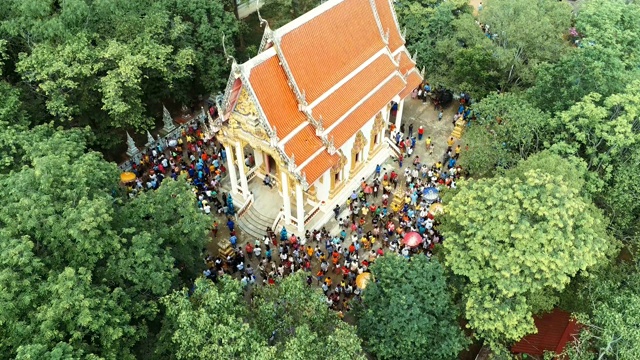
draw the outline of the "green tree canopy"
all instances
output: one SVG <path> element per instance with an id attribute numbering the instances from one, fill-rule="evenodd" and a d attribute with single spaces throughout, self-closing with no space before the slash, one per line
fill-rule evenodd
<path id="1" fill-rule="evenodd" d="M 605 359 L 630 359 L 640 357 L 640 332 L 638 328 L 640 316 L 640 278 L 637 265 L 623 261 L 619 262 L 615 261 L 602 267 L 596 272 L 578 284 L 569 295 L 575 303 L 582 305 L 578 311 L 577 318 L 582 325 L 582 330 L 578 341 L 573 343 L 566 351 L 572 359 L 584 360 Z"/>
<path id="2" fill-rule="evenodd" d="M 607 221 L 599 210 L 583 196 L 580 181 L 584 176 L 584 167 L 570 169 L 575 165 L 547 152 L 547 159 L 535 158 L 523 161 L 518 167 L 502 176 L 460 183 L 459 191 L 445 200 L 445 212 L 440 229 L 445 238 L 446 264 L 453 273 L 465 279 L 465 307 L 469 326 L 494 347 L 501 343 L 516 341 L 535 330 L 532 315 L 553 305 L 552 293 L 563 289 L 577 273 L 586 271 L 606 258 L 614 247 L 614 241 L 606 231 Z M 552 171 L 551 165 L 542 169 L 533 169 L 528 161 L 553 164 L 565 170 Z"/>
<path id="3" fill-rule="evenodd" d="M 1 5 L 0 20 L 0 35 L 7 40 L 5 74 L 13 83 L 22 85 L 28 96 L 33 97 L 31 111 L 38 116 L 33 119 L 54 120 L 65 127 L 90 126 L 96 135 L 95 140 L 103 150 L 122 142 L 123 137 L 118 129 L 133 129 L 140 131 L 153 128 L 154 120 L 152 116 L 160 113 L 160 103 L 170 97 L 187 104 L 198 93 L 218 91 L 226 84 L 227 67 L 219 46 L 223 33 L 231 36 L 237 33 L 237 25 L 233 15 L 225 11 L 221 1 L 147 0 L 134 1 L 120 0 L 95 1 L 83 0 L 50 1 L 34 0 L 7 0 Z M 39 98 L 44 99 L 43 109 Z"/>
<path id="4" fill-rule="evenodd" d="M 208 359 L 214 354 L 227 358 L 263 359 L 267 360 L 284 359 L 288 360 L 303 359 L 364 359 L 359 339 L 353 327 L 341 321 L 334 312 L 328 309 L 325 299 L 320 290 L 306 286 L 303 273 L 299 272 L 284 279 L 275 286 L 255 288 L 252 304 L 246 304 L 242 298 L 243 292 L 239 281 L 225 276 L 218 286 L 207 280 L 197 280 L 192 295 L 186 290 L 176 292 L 162 300 L 168 316 L 163 326 L 159 355 L 165 358 L 190 359 Z M 270 346 L 266 346 L 269 339 L 273 341 Z"/>
<path id="5" fill-rule="evenodd" d="M 467 345 L 467 341 L 458 324 L 458 308 L 454 306 L 445 279 L 443 268 L 437 260 L 430 260 L 423 256 L 414 257 L 409 261 L 395 254 L 388 254 L 376 260 L 370 269 L 375 280 L 369 283 L 363 294 L 361 308 L 357 311 L 358 323 L 358 331 L 365 343 L 365 347 L 379 359 L 454 359 Z"/>
<path id="6" fill-rule="evenodd" d="M 17 156 L 20 167 L 0 175 L 0 267 L 0 324 L 0 353 L 2 358 L 54 357 L 58 354 L 87 358 L 95 357 L 128 359 L 133 357 L 140 342 L 149 335 L 148 324 L 158 319 L 157 300 L 174 288 L 190 282 L 188 269 L 181 272 L 177 267 L 180 263 L 201 264 L 199 252 L 207 240 L 208 218 L 198 211 L 189 185 L 184 180 L 164 182 L 158 192 L 130 200 L 121 196 L 118 186 L 118 168 L 94 152 L 84 153 L 86 137 L 83 131 L 59 131 L 50 126 L 38 126 L 32 131 L 23 131 L 18 143 L 21 147 Z M 140 202 L 155 212 L 153 217 L 139 209 Z M 174 216 L 173 226 L 167 226 L 165 217 Z"/>
<path id="7" fill-rule="evenodd" d="M 576 47 L 571 48 L 560 61 L 546 63 L 538 69 L 535 86 L 528 91 L 532 100 L 541 107 L 554 113 L 565 110 L 588 94 L 594 92 L 606 97 L 623 91 L 627 83 L 640 78 L 640 68 L 638 64 L 640 57 L 640 24 L 636 20 L 640 15 L 640 3 L 620 0 L 609 1 L 591 0 L 582 3 L 575 19 L 575 28 L 579 35 L 576 40 Z"/>
<path id="8" fill-rule="evenodd" d="M 549 138 L 553 136 L 553 124 L 549 115 L 528 102 L 522 94 L 514 93 L 493 93 L 472 106 L 476 118 L 472 121 L 472 125 L 465 135 L 465 141 L 471 150 L 462 153 L 460 163 L 467 168 L 472 176 L 488 176 L 494 173 L 496 169 L 512 167 L 520 160 L 549 146 Z"/>
<path id="9" fill-rule="evenodd" d="M 178 291 L 162 299 L 167 313 L 162 333 L 162 350 L 167 352 L 161 352 L 157 354 L 164 358 L 187 359 L 209 359 L 213 356 L 228 359 L 260 359 L 267 358 L 265 352 L 271 353 L 273 349 L 266 346 L 266 340 L 258 335 L 245 321 L 248 315 L 247 308 L 242 297 L 243 293 L 240 282 L 223 276 L 218 286 L 206 279 L 197 280 L 192 294 L 187 290 Z"/>
<path id="10" fill-rule="evenodd" d="M 277 354 L 281 354 L 286 359 L 364 359 L 359 339 L 354 328 L 341 321 L 335 313 L 327 307 L 326 298 L 318 288 L 311 288 L 306 285 L 303 272 L 298 272 L 280 281 L 277 286 L 260 287 L 256 289 L 251 307 L 251 324 L 263 338 L 267 339 L 276 331 L 276 340 Z"/>
<path id="11" fill-rule="evenodd" d="M 411 52 L 417 52 L 419 65 L 426 68 L 427 78 L 431 83 L 457 92 L 462 91 L 469 92 L 476 98 L 480 98 L 495 90 L 525 89 L 535 81 L 536 69 L 541 63 L 557 61 L 569 48 L 562 35 L 568 31 L 571 18 L 571 7 L 565 3 L 551 0 L 540 0 L 534 4 L 526 0 L 489 0 L 479 18 L 480 23 L 489 24 L 489 36 L 484 34 L 471 12 L 471 8 L 465 0 L 447 1 L 413 1 L 405 0 L 398 3 L 398 14 L 401 24 L 407 28 L 407 45 Z M 529 19 L 538 19 L 534 23 Z"/>

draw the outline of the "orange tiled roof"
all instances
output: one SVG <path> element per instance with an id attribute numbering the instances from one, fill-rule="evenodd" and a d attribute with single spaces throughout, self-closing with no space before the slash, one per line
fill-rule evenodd
<path id="1" fill-rule="evenodd" d="M 423 79 L 422 78 L 418 72 L 414 70 L 410 72 L 406 78 L 407 84 L 403 91 L 399 94 L 401 100 L 405 98 L 416 88 L 421 84 Z"/>
<path id="2" fill-rule="evenodd" d="M 399 70 L 402 75 L 405 75 L 409 71 L 415 67 L 415 63 L 413 61 L 409 56 L 406 51 L 407 50 L 400 51 L 400 55 Z"/>
<path id="3" fill-rule="evenodd" d="M 324 128 L 328 128 L 333 124 L 359 101 L 365 97 L 392 73 L 395 71 L 395 66 L 388 55 L 383 54 L 334 92 L 315 106 L 312 110 L 313 118 L 318 119 L 322 116 Z"/>
<path id="4" fill-rule="evenodd" d="M 339 157 L 337 154 L 331 155 L 326 151 L 324 151 L 310 161 L 302 170 L 306 177 L 307 182 L 311 184 L 317 180 L 324 173 L 333 166 L 338 163 Z"/>
<path id="5" fill-rule="evenodd" d="M 345 0 L 322 13 L 300 26 L 283 35 L 281 40 L 280 47 L 299 89 L 305 92 L 307 103 L 312 102 L 385 46 L 368 0 Z"/>
<path id="6" fill-rule="evenodd" d="M 253 68 L 250 73 L 249 80 L 268 121 L 272 126 L 276 126 L 277 135 L 281 139 L 283 138 L 306 120 L 306 116 L 298 110 L 298 105 L 297 100 L 292 90 L 288 84 L 288 80 L 284 71 L 279 64 L 279 59 L 275 55 Z"/>
<path id="7" fill-rule="evenodd" d="M 382 26 L 383 32 L 389 31 L 389 42 L 388 46 L 392 53 L 394 52 L 404 44 L 400 33 L 398 27 L 394 21 L 393 14 L 390 7 L 391 5 L 389 0 L 375 0 L 376 7 Z"/>
<path id="8" fill-rule="evenodd" d="M 377 91 L 349 115 L 344 119 L 331 131 L 330 136 L 333 136 L 335 148 L 340 148 L 350 138 L 368 121 L 379 111 L 386 105 L 405 87 L 405 83 L 398 74 L 388 81 Z"/>
<path id="9" fill-rule="evenodd" d="M 314 154 L 318 150 L 324 145 L 318 136 L 316 136 L 315 129 L 312 125 L 308 124 L 284 144 L 284 150 L 287 155 L 295 154 L 295 162 L 298 167 L 301 164 Z"/>
<path id="10" fill-rule="evenodd" d="M 553 351 L 557 354 L 561 354 L 568 342 L 573 341 L 579 332 L 579 326 L 575 321 L 571 319 L 571 314 L 556 308 L 550 312 L 545 314 L 539 315 L 534 318 L 534 323 L 537 329 L 537 333 L 528 335 L 512 346 L 511 352 L 515 354 L 526 354 L 534 356 L 542 356 L 545 351 Z"/>

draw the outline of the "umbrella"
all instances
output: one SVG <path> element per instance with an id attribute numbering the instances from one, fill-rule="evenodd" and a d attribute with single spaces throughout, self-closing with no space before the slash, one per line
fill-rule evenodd
<path id="1" fill-rule="evenodd" d="M 373 191 L 372 187 L 368 185 L 367 185 L 364 190 L 365 193 L 367 194 L 371 194 Z"/>
<path id="2" fill-rule="evenodd" d="M 371 273 L 369 272 L 362 272 L 364 273 L 358 275 L 356 279 L 356 283 L 357 287 L 361 289 L 365 289 L 367 284 L 371 277 Z"/>
<path id="3" fill-rule="evenodd" d="M 439 190 L 434 187 L 428 187 L 423 190 L 423 198 L 430 201 L 435 201 L 438 197 Z"/>
<path id="4" fill-rule="evenodd" d="M 423 238 L 422 237 L 419 233 L 415 232 L 410 232 L 406 233 L 403 239 L 403 243 L 408 246 L 413 248 L 418 246 L 423 242 Z"/>
<path id="5" fill-rule="evenodd" d="M 130 172 L 123 172 L 122 174 L 121 172 L 120 178 L 121 182 L 126 183 L 133 181 L 136 179 L 136 175 L 134 173 Z"/>
<path id="6" fill-rule="evenodd" d="M 429 211 L 429 212 L 435 215 L 435 214 L 442 213 L 444 212 L 443 205 L 440 203 L 434 203 L 430 206 Z"/>

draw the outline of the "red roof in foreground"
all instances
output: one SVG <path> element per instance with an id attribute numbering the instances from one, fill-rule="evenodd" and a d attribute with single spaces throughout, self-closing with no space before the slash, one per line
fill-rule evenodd
<path id="1" fill-rule="evenodd" d="M 566 344 L 573 339 L 578 332 L 578 326 L 576 322 L 572 320 L 569 313 L 555 308 L 552 312 L 534 317 L 535 325 L 539 333 L 527 335 L 511 348 L 511 352 L 517 354 L 526 354 L 536 356 L 542 356 L 545 351 L 551 351 L 557 354 L 562 353 Z"/>

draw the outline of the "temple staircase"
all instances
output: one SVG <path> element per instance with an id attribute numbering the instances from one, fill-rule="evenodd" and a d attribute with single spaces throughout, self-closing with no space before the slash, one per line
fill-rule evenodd
<path id="1" fill-rule="evenodd" d="M 252 238 L 262 239 L 263 236 L 267 235 L 266 228 L 273 226 L 275 219 L 267 216 L 262 212 L 254 204 L 238 218 L 237 224 L 244 234 Z"/>

